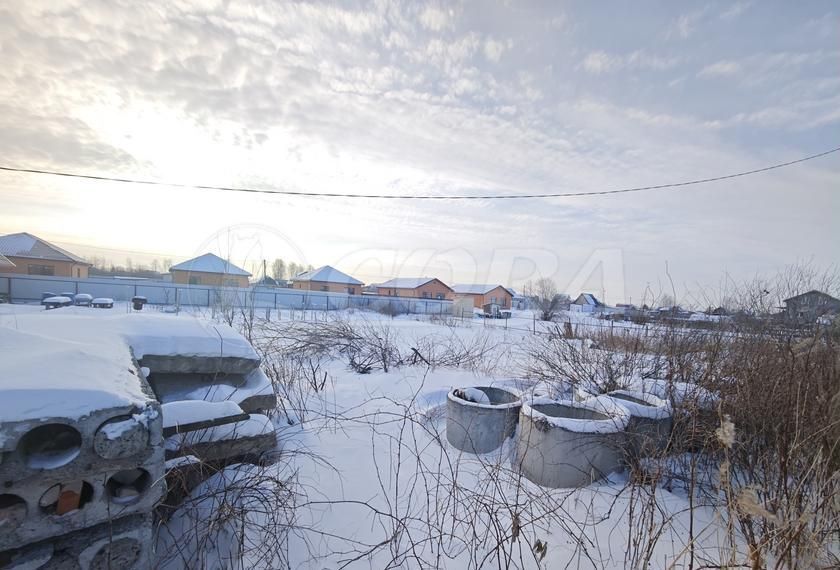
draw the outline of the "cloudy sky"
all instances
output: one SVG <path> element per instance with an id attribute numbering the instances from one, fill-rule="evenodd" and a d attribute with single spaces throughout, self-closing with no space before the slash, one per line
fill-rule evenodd
<path id="1" fill-rule="evenodd" d="M 466 194 L 590 191 L 688 180 L 747 170 L 818 152 L 840 144 L 840 10 L 835 2 L 407 2 L 384 0 L 367 3 L 249 1 L 162 2 L 5 0 L 0 6 L 0 164 L 185 183 L 347 193 Z M 509 201 L 383 201 L 236 194 L 168 187 L 131 186 L 0 172 L 0 232 L 30 231 L 89 256 L 183 259 L 210 249 L 246 264 L 279 256 L 317 265 L 330 263 L 367 281 L 397 275 L 435 274 L 452 281 L 520 283 L 533 276 L 550 275 L 572 293 L 587 287 L 615 302 L 665 287 L 665 262 L 678 291 L 719 286 L 725 274 L 737 280 L 806 258 L 822 266 L 837 261 L 840 154 L 782 170 L 716 184 L 617 196 Z"/>

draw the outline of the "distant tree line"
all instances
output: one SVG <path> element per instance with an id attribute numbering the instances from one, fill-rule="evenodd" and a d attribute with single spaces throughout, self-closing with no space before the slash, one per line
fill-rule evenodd
<path id="1" fill-rule="evenodd" d="M 311 264 L 307 265 L 297 263 L 293 261 L 287 261 L 281 258 L 276 258 L 271 265 L 270 276 L 277 281 L 282 281 L 290 279 L 302 272 L 314 270 L 314 268 Z"/>
<path id="2" fill-rule="evenodd" d="M 172 265 L 172 258 L 156 258 L 147 263 L 135 263 L 131 257 L 126 257 L 125 264 L 119 264 L 104 257 L 94 256 L 90 256 L 85 260 L 93 265 L 90 269 L 90 275 L 116 276 L 128 276 L 152 278 L 158 277 L 163 273 L 167 272 Z"/>

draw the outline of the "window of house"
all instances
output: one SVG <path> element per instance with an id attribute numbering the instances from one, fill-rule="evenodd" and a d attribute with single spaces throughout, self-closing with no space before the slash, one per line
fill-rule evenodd
<path id="1" fill-rule="evenodd" d="M 327 292 L 329 289 L 327 285 L 323 285 L 321 286 L 320 287 L 320 291 L 325 292 Z"/>
<path id="2" fill-rule="evenodd" d="M 438 293 L 436 296 L 436 297 L 438 300 L 442 300 L 444 299 L 444 295 L 442 293 Z"/>
<path id="3" fill-rule="evenodd" d="M 54 275 L 54 266 L 48 265 L 28 264 L 28 274 L 33 275 L 45 275 L 50 276 Z"/>
<path id="4" fill-rule="evenodd" d="M 235 279 L 224 279 L 223 281 L 223 285 L 225 286 L 232 287 L 237 287 L 239 282 Z"/>
<path id="5" fill-rule="evenodd" d="M 346 290 L 348 294 L 355 294 L 355 288 L 353 287 L 347 287 Z"/>
<path id="6" fill-rule="evenodd" d="M 188 282 L 190 283 L 188 284 L 195 285 L 200 284 L 200 278 L 196 276 L 190 276 Z"/>
<path id="7" fill-rule="evenodd" d="M 493 304 L 497 304 L 497 298 L 495 297 L 491 297 L 490 302 Z"/>
<path id="8" fill-rule="evenodd" d="M 76 277 L 79 278 L 80 278 L 80 268 L 76 268 Z"/>
<path id="9" fill-rule="evenodd" d="M 425 298 L 429 298 L 429 293 L 424 291 L 423 293 L 422 291 L 422 297 Z"/>

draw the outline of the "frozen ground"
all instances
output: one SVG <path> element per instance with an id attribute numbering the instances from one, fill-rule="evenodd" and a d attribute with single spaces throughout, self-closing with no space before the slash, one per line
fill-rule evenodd
<path id="1" fill-rule="evenodd" d="M 694 532 L 693 553 L 700 559 L 715 561 L 726 543 L 716 510 L 699 506 L 690 511 L 688 496 L 679 485 L 658 489 L 651 521 L 664 530 L 652 546 L 645 530 L 631 523 L 630 507 L 640 508 L 640 497 L 632 492 L 625 473 L 614 473 L 607 479 L 573 491 L 543 489 L 519 477 L 512 463 L 513 439 L 497 452 L 483 456 L 462 454 L 445 443 L 445 394 L 453 387 L 505 384 L 528 390 L 529 383 L 516 379 L 523 347 L 540 323 L 520 313 L 521 320 L 456 322 L 453 327 L 408 315 L 392 319 L 374 313 L 344 313 L 349 322 L 386 326 L 404 351 L 432 341 L 451 344 L 481 341 L 494 348 L 481 364 L 463 368 L 430 368 L 420 363 L 357 375 L 341 357 L 323 361 L 319 372 L 326 380 L 321 390 L 300 390 L 296 403 L 275 415 L 282 460 L 269 467 L 233 466 L 207 481 L 161 529 L 158 550 L 160 567 L 247 568 L 384 568 L 392 567 L 461 569 L 491 567 L 556 568 L 625 568 L 646 552 L 652 568 L 688 567 L 690 526 Z M 38 306 L 0 305 L 0 327 L 26 327 L 27 314 L 43 311 Z M 48 312 L 60 323 L 62 312 L 90 314 L 90 326 L 106 322 L 108 310 L 68 308 Z M 193 318 L 189 313 L 159 315 L 174 322 Z M 584 315 L 571 315 L 578 323 L 590 324 Z M 126 313 L 126 306 L 117 304 L 112 313 Z M 308 320 L 335 317 L 310 313 Z M 293 314 L 281 313 L 282 322 L 289 322 Z"/>

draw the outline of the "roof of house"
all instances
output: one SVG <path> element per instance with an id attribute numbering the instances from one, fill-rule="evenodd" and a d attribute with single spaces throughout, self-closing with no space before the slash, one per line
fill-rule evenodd
<path id="1" fill-rule="evenodd" d="M 797 295 L 791 297 L 783 300 L 786 304 L 789 301 L 816 294 L 821 295 L 828 297 L 833 300 L 840 302 L 838 299 L 828 294 L 821 291 L 815 290 L 810 290 L 810 291 Z"/>
<path id="2" fill-rule="evenodd" d="M 31 234 L 24 232 L 0 236 L 0 253 L 6 256 L 58 261 L 66 261 L 91 265 L 82 258 Z"/>
<path id="3" fill-rule="evenodd" d="M 4 256 L 5 255 L 0 254 L 0 268 L 16 267 L 15 266 L 15 264 L 10 260 Z"/>
<path id="4" fill-rule="evenodd" d="M 170 271 L 188 271 L 219 274 L 243 276 L 252 276 L 250 273 L 228 261 L 212 253 L 207 253 L 202 255 L 170 267 Z"/>
<path id="5" fill-rule="evenodd" d="M 451 287 L 455 293 L 462 294 L 470 294 L 481 295 L 486 294 L 497 288 L 501 288 L 505 290 L 513 296 L 514 294 L 510 289 L 498 284 L 456 284 Z"/>
<path id="6" fill-rule="evenodd" d="M 280 283 L 275 279 L 269 276 L 264 276 L 264 277 L 258 280 L 256 284 L 265 285 L 276 286 Z"/>
<path id="7" fill-rule="evenodd" d="M 575 304 L 581 304 L 595 306 L 604 306 L 593 294 L 589 293 L 581 293 L 575 301 Z M 576 302 L 579 300 L 583 301 L 580 303 Z"/>
<path id="8" fill-rule="evenodd" d="M 384 288 L 395 288 L 414 289 L 432 281 L 436 280 L 449 289 L 453 289 L 435 277 L 419 277 L 417 278 L 395 278 L 384 282 L 377 285 L 377 287 Z"/>
<path id="9" fill-rule="evenodd" d="M 291 279 L 293 281 L 311 281 L 343 284 L 356 285 L 362 285 L 362 282 L 330 266 L 326 265 L 316 269 L 298 274 Z"/>

